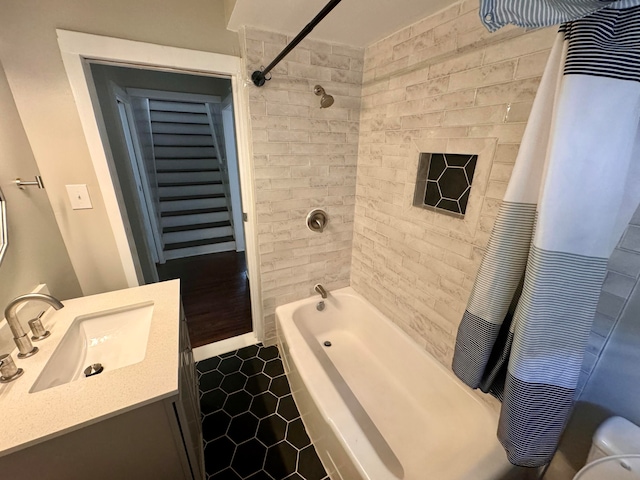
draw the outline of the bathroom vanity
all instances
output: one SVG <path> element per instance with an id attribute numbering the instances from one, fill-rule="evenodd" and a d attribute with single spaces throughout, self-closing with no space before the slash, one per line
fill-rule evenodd
<path id="1" fill-rule="evenodd" d="M 0 478 L 55 480 L 136 478 L 141 479 L 203 479 L 205 474 L 196 372 L 184 316 L 180 305 L 179 280 L 165 282 L 65 301 L 61 311 L 47 311 L 42 321 L 51 332 L 50 337 L 36 344 L 41 351 L 32 357 L 15 361 L 17 366 L 24 369 L 24 375 L 12 382 L 0 386 L 0 405 L 2 424 L 0 436 Z M 81 373 L 93 347 L 107 349 L 102 373 L 87 377 Z M 93 333 L 83 341 L 82 336 L 93 329 Z M 137 323 L 134 331 L 125 329 Z M 73 364 L 78 355 L 82 359 Z"/>

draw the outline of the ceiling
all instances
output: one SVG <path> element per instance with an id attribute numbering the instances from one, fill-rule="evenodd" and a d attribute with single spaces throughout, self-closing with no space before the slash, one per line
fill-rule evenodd
<path id="1" fill-rule="evenodd" d="M 365 47 L 409 25 L 454 3 L 457 0 L 342 0 L 310 34 L 308 38 L 361 47 Z M 230 30 L 236 31 L 243 25 L 251 26 L 270 31 L 284 33 L 294 36 L 314 18 L 326 4 L 328 0 L 270 0 L 266 2 L 256 2 L 256 0 L 236 0 L 234 6 L 227 0 L 226 4 L 234 10 L 226 12 L 229 16 L 228 26 Z"/>

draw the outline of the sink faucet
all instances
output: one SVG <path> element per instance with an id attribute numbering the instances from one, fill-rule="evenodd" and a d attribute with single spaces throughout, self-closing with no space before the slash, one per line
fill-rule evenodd
<path id="1" fill-rule="evenodd" d="M 5 309 L 4 315 L 14 336 L 14 340 L 19 350 L 18 358 L 25 358 L 33 355 L 38 352 L 38 348 L 33 346 L 30 340 L 24 330 L 17 316 L 16 312 L 18 307 L 23 304 L 30 301 L 41 301 L 51 305 L 54 309 L 58 310 L 64 306 L 60 301 L 50 295 L 38 293 L 29 293 L 18 297 L 11 301 Z"/>
<path id="2" fill-rule="evenodd" d="M 327 297 L 327 292 L 324 287 L 320 284 L 316 284 L 314 287 L 314 290 L 319 294 L 320 294 L 323 299 L 326 299 Z"/>

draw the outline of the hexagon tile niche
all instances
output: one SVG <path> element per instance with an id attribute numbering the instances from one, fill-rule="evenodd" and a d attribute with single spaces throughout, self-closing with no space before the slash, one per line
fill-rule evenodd
<path id="1" fill-rule="evenodd" d="M 477 161 L 478 155 L 434 153 L 421 153 L 420 157 L 413 205 L 419 207 L 437 211 L 462 218 L 465 214 Z"/>

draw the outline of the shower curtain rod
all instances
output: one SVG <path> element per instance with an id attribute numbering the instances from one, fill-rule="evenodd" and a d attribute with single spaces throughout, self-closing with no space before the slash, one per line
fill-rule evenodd
<path id="1" fill-rule="evenodd" d="M 271 77 L 266 78 L 266 76 L 282 59 L 310 33 L 313 29 L 341 0 L 331 0 L 316 16 L 307 26 L 303 28 L 300 32 L 282 51 L 267 67 L 260 71 L 261 70 L 254 71 L 251 77 L 254 84 L 259 87 L 263 86 L 268 79 L 269 81 Z"/>

